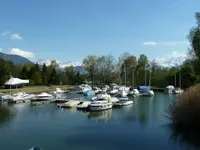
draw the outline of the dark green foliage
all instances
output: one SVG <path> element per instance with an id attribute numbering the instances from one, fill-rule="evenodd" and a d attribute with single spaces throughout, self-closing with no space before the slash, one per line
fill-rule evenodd
<path id="1" fill-rule="evenodd" d="M 37 65 L 39 64 L 33 64 L 31 63 L 20 66 L 21 65 L 15 65 L 10 61 L 4 61 L 6 60 L 0 58 L 0 86 L 3 86 L 6 81 L 10 78 L 10 74 L 11 75 L 14 77 L 16 77 L 24 79 L 30 79 L 30 84 L 35 85 L 46 85 L 49 83 L 56 85 L 63 84 L 82 84 L 85 80 L 85 75 L 75 74 L 73 73 L 74 68 L 69 66 L 68 71 L 62 71 L 59 69 L 57 64 L 56 64 L 54 60 L 51 65 L 47 67 L 45 64 L 42 66 Z"/>

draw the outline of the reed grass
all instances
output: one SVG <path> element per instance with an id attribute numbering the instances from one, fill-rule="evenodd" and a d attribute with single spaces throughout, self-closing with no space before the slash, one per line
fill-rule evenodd
<path id="1" fill-rule="evenodd" d="M 199 129 L 200 127 L 200 84 L 198 84 L 189 88 L 183 93 L 179 96 L 177 101 L 175 104 L 171 104 L 169 107 L 169 112 L 168 110 L 169 116 L 169 117 L 173 122 L 175 125 L 180 126 L 186 128 Z"/>

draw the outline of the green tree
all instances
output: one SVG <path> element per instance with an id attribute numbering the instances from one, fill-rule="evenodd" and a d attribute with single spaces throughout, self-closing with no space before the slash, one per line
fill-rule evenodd
<path id="1" fill-rule="evenodd" d="M 137 60 L 136 56 L 132 55 L 128 57 L 124 60 L 123 66 L 122 64 L 123 68 L 121 69 L 127 72 L 126 73 L 128 83 L 132 85 L 133 86 L 135 86 L 135 71 L 137 64 Z"/>
<path id="2" fill-rule="evenodd" d="M 88 56 L 83 60 L 83 64 L 85 68 L 88 72 L 90 79 L 92 83 L 92 87 L 93 86 L 94 80 L 94 76 L 96 75 L 97 71 L 97 59 L 99 59 L 95 56 Z"/>
<path id="3" fill-rule="evenodd" d="M 141 54 L 138 60 L 137 67 L 136 66 L 137 76 L 137 81 L 138 85 L 143 84 L 143 85 L 147 85 L 147 77 L 148 73 L 147 69 L 148 71 L 150 64 L 149 66 L 149 61 L 146 55 L 142 54 Z"/>
<path id="4" fill-rule="evenodd" d="M 45 62 L 42 67 L 42 83 L 46 85 L 48 82 L 48 73 L 47 68 Z"/>
<path id="5" fill-rule="evenodd" d="M 65 67 L 65 73 L 67 77 L 68 81 L 68 84 L 71 85 L 75 83 L 74 77 L 75 79 L 74 74 L 74 67 L 72 65 L 70 66 Z"/>
<path id="6" fill-rule="evenodd" d="M 57 72 L 55 68 L 53 68 L 50 76 L 50 83 L 53 84 L 59 84 L 60 82 L 60 80 L 59 80 Z"/>
<path id="7" fill-rule="evenodd" d="M 42 83 L 41 72 L 37 71 L 36 70 L 33 74 L 32 78 L 33 82 L 33 84 L 37 85 L 41 85 Z"/>
<path id="8" fill-rule="evenodd" d="M 199 69 L 200 61 L 200 12 L 199 12 L 195 14 L 196 20 L 196 27 L 192 28 L 190 31 L 188 38 L 191 44 L 190 54 L 190 58 L 192 58 L 194 67 L 194 69 L 197 75 L 200 75 L 200 67 Z"/>

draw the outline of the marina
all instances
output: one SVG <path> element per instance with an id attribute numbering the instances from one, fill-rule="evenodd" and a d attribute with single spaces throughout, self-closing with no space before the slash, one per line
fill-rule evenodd
<path id="1" fill-rule="evenodd" d="M 123 148 L 149 149 L 149 147 L 166 150 L 170 149 L 174 150 L 181 149 L 188 146 L 181 145 L 181 142 L 177 148 L 176 143 L 173 139 L 169 140 L 170 137 L 173 132 L 170 128 L 170 121 L 166 118 L 162 116 L 166 111 L 170 103 L 176 101 L 176 95 L 168 95 L 158 92 L 157 91 L 153 97 L 139 97 L 135 99 L 132 97 L 128 97 L 135 102 L 134 103 L 120 108 L 120 109 L 114 108 L 103 111 L 80 111 L 74 105 L 74 109 L 58 109 L 55 103 L 50 103 L 33 107 L 29 107 L 29 103 L 25 103 L 10 105 L 5 105 L 13 115 L 9 117 L 7 115 L 7 121 L 0 121 L 0 133 L 1 131 L 0 140 L 0 149 L 12 150 L 17 149 L 29 149 L 34 146 L 40 147 L 44 150 L 50 150 L 77 149 L 75 150 L 90 149 L 101 150 L 102 146 L 98 141 L 100 140 L 106 145 L 105 150 L 115 149 L 117 150 Z M 92 97 L 90 96 L 84 96 L 81 94 L 72 94 L 71 97 L 76 97 L 78 96 L 88 102 Z M 75 144 L 78 140 L 80 144 Z M 128 145 L 126 141 L 131 141 Z M 23 146 L 20 142 L 23 141 Z M 158 138 L 160 142 L 158 145 Z M 141 144 L 145 142 L 147 144 Z M 12 144 L 8 143 L 12 142 Z"/>

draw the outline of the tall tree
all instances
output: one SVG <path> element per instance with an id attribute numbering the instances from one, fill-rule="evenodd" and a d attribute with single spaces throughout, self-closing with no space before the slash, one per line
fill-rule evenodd
<path id="1" fill-rule="evenodd" d="M 94 77 L 96 73 L 97 69 L 97 59 L 99 59 L 95 56 L 90 56 L 92 55 L 88 56 L 83 60 L 83 64 L 87 71 L 88 71 L 90 79 L 92 83 L 92 87 L 94 83 Z"/>
<path id="2" fill-rule="evenodd" d="M 53 84 L 59 84 L 60 82 L 60 78 L 59 80 L 57 72 L 55 68 L 53 68 L 50 76 L 50 83 Z"/>
<path id="3" fill-rule="evenodd" d="M 137 64 L 137 60 L 136 56 L 132 55 L 128 57 L 127 57 L 124 61 L 123 67 L 127 67 L 122 69 L 123 70 L 127 69 L 126 70 L 126 72 L 129 84 L 131 84 L 134 88 L 135 84 L 135 71 Z"/>
<path id="4" fill-rule="evenodd" d="M 147 84 L 147 70 L 149 67 L 149 61 L 146 55 L 142 54 L 141 54 L 138 60 L 137 66 L 136 70 L 137 68 L 137 74 L 138 84 L 148 85 Z"/>
<path id="5" fill-rule="evenodd" d="M 42 67 L 42 82 L 45 86 L 48 82 L 48 73 L 47 68 L 45 62 Z"/>
<path id="6" fill-rule="evenodd" d="M 199 76 L 200 74 L 200 67 L 199 69 L 200 61 L 200 12 L 198 12 L 195 14 L 196 20 L 196 27 L 192 28 L 190 32 L 188 37 L 191 44 L 190 54 L 191 58 L 193 58 L 194 67 L 195 71 Z"/>

